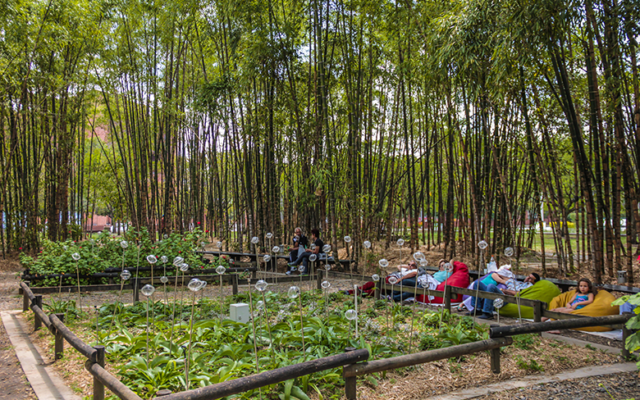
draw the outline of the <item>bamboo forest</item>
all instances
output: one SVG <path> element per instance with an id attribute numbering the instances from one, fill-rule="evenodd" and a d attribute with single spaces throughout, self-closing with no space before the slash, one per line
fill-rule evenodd
<path id="1" fill-rule="evenodd" d="M 596 281 L 626 269 L 629 282 L 635 281 L 632 265 L 639 248 L 640 86 L 638 73 L 639 3 L 630 0 L 452 1 L 370 1 L 82 0 L 7 0 L 0 5 L 0 206 L 2 254 L 38 252 L 44 240 L 84 239 L 95 215 L 108 215 L 115 225 L 148 230 L 151 237 L 199 228 L 237 252 L 250 251 L 249 238 L 273 232 L 276 242 L 285 242 L 295 227 L 318 228 L 333 247 L 344 247 L 344 234 L 355 239 L 348 251 L 361 258 L 365 239 L 383 241 L 388 246 L 398 237 L 405 237 L 410 248 L 438 246 L 444 257 L 480 254 L 475 243 L 486 238 L 493 254 L 513 245 L 517 256 L 536 246 L 546 268 L 545 254 L 555 254 L 560 274 L 574 271 L 580 263 L 587 265 Z"/>
<path id="2" fill-rule="evenodd" d="M 640 0 L 0 0 L 0 399 L 137 400 L 393 400 L 454 399 L 591 400 L 640 398 Z"/>

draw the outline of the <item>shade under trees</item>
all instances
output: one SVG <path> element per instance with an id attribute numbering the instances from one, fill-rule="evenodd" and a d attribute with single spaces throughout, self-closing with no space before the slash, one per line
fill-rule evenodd
<path id="1" fill-rule="evenodd" d="M 541 209 L 549 216 L 560 272 L 572 271 L 575 263 L 589 261 L 596 280 L 624 268 L 633 282 L 632 259 L 640 230 L 638 195 L 640 156 L 640 91 L 638 69 L 640 3 L 633 1 L 417 1 L 223 0 L 10 0 L 0 3 L 0 206 L 2 252 L 38 250 L 42 236 L 54 240 L 80 237 L 90 215 L 99 212 L 155 234 L 200 226 L 235 250 L 248 250 L 248 237 L 274 232 L 274 243 L 284 243 L 295 226 L 321 227 L 327 242 L 343 248 L 342 236 L 351 235 L 354 255 L 359 256 L 363 240 L 408 236 L 410 246 L 443 244 L 446 257 L 477 253 L 477 241 L 487 239 L 492 253 L 510 245 L 519 251 L 530 246 L 543 225 Z"/>

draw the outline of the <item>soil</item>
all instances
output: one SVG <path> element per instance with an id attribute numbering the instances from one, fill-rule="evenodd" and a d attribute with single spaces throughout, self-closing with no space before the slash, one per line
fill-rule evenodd
<path id="1" fill-rule="evenodd" d="M 637 372 L 628 372 L 615 374 L 572 379 L 556 382 L 541 384 L 527 388 L 515 389 L 479 397 L 480 400 L 574 400 L 631 399 L 640 397 L 640 379 Z"/>

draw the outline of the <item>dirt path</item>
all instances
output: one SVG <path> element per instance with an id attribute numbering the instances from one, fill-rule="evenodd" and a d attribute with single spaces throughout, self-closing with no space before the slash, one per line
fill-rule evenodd
<path id="1" fill-rule="evenodd" d="M 0 322 L 0 399 L 14 400 L 25 399 L 35 399 L 37 398 L 27 380 L 16 356 L 4 326 Z M 21 306 L 20 297 L 17 292 L 17 283 L 16 274 L 19 270 L 17 263 L 7 262 L 2 261 L 0 265 L 0 310 L 7 310 L 16 309 Z"/>

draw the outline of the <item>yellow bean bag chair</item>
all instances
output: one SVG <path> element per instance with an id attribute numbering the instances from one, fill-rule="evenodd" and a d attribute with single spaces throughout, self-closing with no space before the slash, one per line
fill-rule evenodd
<path id="1" fill-rule="evenodd" d="M 555 297 L 561 293 L 560 289 L 553 283 L 547 280 L 541 280 L 532 286 L 521 291 L 520 296 L 523 299 L 538 300 L 548 303 Z M 517 304 L 510 303 L 504 305 L 499 311 L 500 315 L 513 318 L 518 318 L 519 316 L 518 308 Z M 521 306 L 521 316 L 525 319 L 533 319 L 534 315 L 533 308 L 531 307 Z"/>
<path id="2" fill-rule="evenodd" d="M 599 290 L 595 297 L 594 302 L 581 309 L 572 311 L 570 314 L 580 315 L 594 317 L 613 315 L 619 314 L 619 306 L 611 304 L 617 299 L 612 294 L 604 290 Z M 572 290 L 561 294 L 553 299 L 549 305 L 549 310 L 561 307 L 565 307 L 577 290 Z M 576 330 L 591 332 L 603 332 L 612 330 L 611 328 L 599 326 L 597 327 L 576 328 Z"/>

